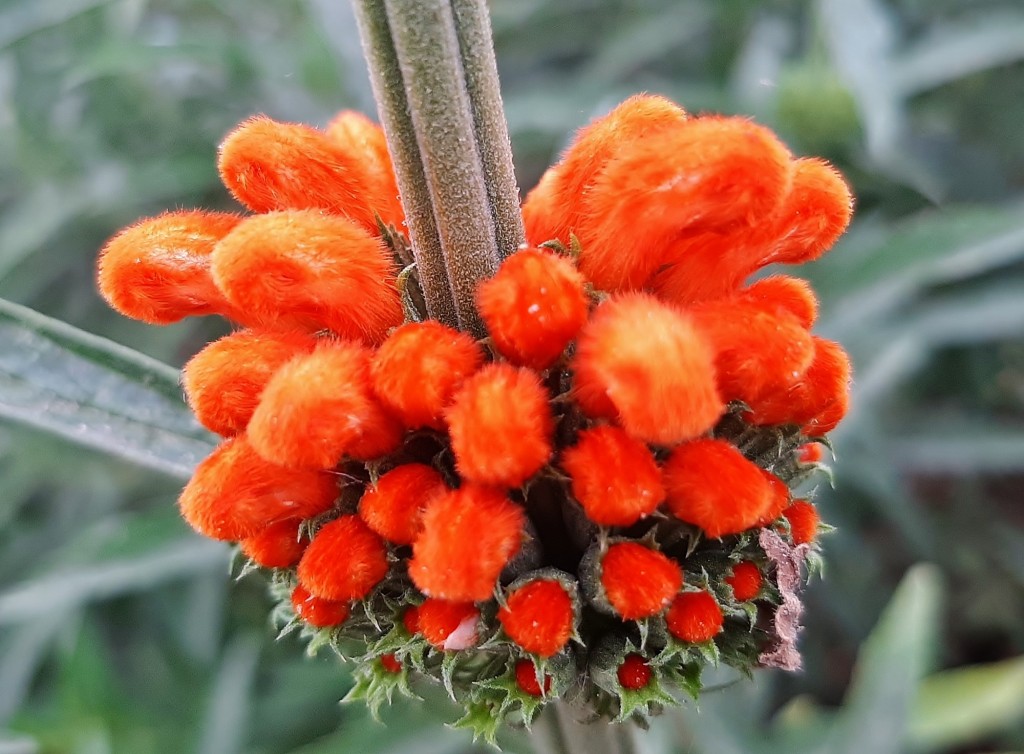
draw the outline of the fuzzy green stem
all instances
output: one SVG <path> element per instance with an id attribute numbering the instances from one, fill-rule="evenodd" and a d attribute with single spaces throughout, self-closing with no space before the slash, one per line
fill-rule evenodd
<path id="1" fill-rule="evenodd" d="M 452 0 L 452 6 L 472 112 L 487 191 L 492 213 L 499 258 L 505 258 L 523 244 L 525 237 L 519 198 L 519 190 L 514 171 L 511 147 L 500 90 L 489 15 L 485 0 Z"/>
<path id="2" fill-rule="evenodd" d="M 430 317 L 450 326 L 458 326 L 458 321 L 430 193 L 411 116 L 404 83 L 383 0 L 354 0 L 354 6 L 371 75 L 371 82 L 394 165 L 413 250 L 418 279 Z"/>
<path id="3" fill-rule="evenodd" d="M 602 719 L 586 722 L 585 712 L 564 701 L 560 700 L 550 703 L 534 724 L 531 740 L 537 754 L 638 754 L 642 750 L 637 744 L 635 733 L 631 723 L 614 724 Z"/>

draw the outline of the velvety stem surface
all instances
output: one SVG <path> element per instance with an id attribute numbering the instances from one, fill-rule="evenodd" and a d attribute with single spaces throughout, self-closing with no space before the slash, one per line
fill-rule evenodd
<path id="1" fill-rule="evenodd" d="M 531 741 L 537 754 L 640 754 L 641 750 L 638 745 L 632 723 L 614 724 L 602 719 L 589 722 L 588 713 L 562 700 L 556 700 L 547 706 L 532 726 Z"/>

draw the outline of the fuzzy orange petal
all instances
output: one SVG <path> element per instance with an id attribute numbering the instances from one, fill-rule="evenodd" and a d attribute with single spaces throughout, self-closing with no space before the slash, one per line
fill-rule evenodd
<path id="1" fill-rule="evenodd" d="M 430 598 L 417 607 L 417 631 L 436 649 L 457 648 L 446 646 L 454 642 L 464 647 L 473 645 L 477 642 L 476 625 L 479 620 L 479 612 L 472 602 L 453 602 L 440 599 Z M 468 629 L 472 630 L 472 636 L 458 636 L 461 632 L 469 633 Z"/>
<path id="2" fill-rule="evenodd" d="M 573 633 L 574 613 L 572 598 L 558 581 L 553 579 L 539 579 L 530 582 L 512 591 L 507 597 L 497 616 L 505 632 L 514 643 L 524 650 L 542 657 L 550 657 L 563 649 Z"/>
<path id="3" fill-rule="evenodd" d="M 806 500 L 798 500 L 783 511 L 783 515 L 789 523 L 790 531 L 794 544 L 799 545 L 813 542 L 817 536 L 820 519 L 819 515 L 813 504 Z"/>
<path id="4" fill-rule="evenodd" d="M 483 601 L 490 598 L 499 575 L 521 545 L 526 518 L 522 509 L 500 492 L 491 488 L 467 484 L 434 501 L 423 514 L 423 527 L 413 544 L 413 556 L 408 565 L 409 575 L 420 590 L 429 596 L 452 601 Z"/>
<path id="5" fill-rule="evenodd" d="M 666 622 L 669 632 L 676 638 L 686 642 L 699 643 L 710 641 L 722 630 L 724 619 L 721 609 L 713 596 L 704 590 L 697 592 L 686 592 L 676 596 L 666 615 Z"/>
<path id="6" fill-rule="evenodd" d="M 360 158 L 369 180 L 370 191 L 368 195 L 374 197 L 376 210 L 384 224 L 400 229 L 404 227 L 404 213 L 399 197 L 399 193 L 385 135 L 381 127 L 359 112 L 348 110 L 337 114 L 327 126 L 326 133 L 329 139 L 342 149 Z"/>
<path id="7" fill-rule="evenodd" d="M 674 594 L 681 588 L 683 579 L 679 565 L 662 553 L 635 542 L 620 542 L 610 546 L 601 561 L 601 581 L 607 600 L 618 615 L 625 620 L 634 620 L 658 614 L 668 605 Z"/>
<path id="8" fill-rule="evenodd" d="M 241 540 L 239 544 L 243 554 L 256 563 L 266 568 L 290 568 L 298 562 L 307 544 L 306 540 L 300 536 L 301 520 L 294 519 L 276 522 L 254 536 Z"/>
<path id="9" fill-rule="evenodd" d="M 241 540 L 255 535 L 276 522 L 288 519 L 313 517 L 331 508 L 338 494 L 337 482 L 331 475 L 320 472 L 288 469 L 268 462 L 255 452 L 243 434 L 224 442 L 207 458 L 199 464 L 179 499 L 182 515 L 193 528 L 211 538 L 225 540 Z"/>
<path id="10" fill-rule="evenodd" d="M 733 566 L 731 574 L 724 580 L 732 587 L 734 597 L 737 601 L 742 602 L 753 600 L 760 594 L 764 579 L 761 571 L 756 564 L 750 561 L 742 561 Z"/>
<path id="11" fill-rule="evenodd" d="M 388 573 L 387 550 L 383 540 L 354 515 L 344 515 L 326 524 L 318 530 L 304 552 L 297 569 L 298 581 L 314 596 L 331 601 L 362 600 Z"/>
<path id="12" fill-rule="evenodd" d="M 348 603 L 321 599 L 312 595 L 303 586 L 297 585 L 291 595 L 291 601 L 292 607 L 297 616 L 310 625 L 319 628 L 326 628 L 340 625 L 348 618 L 350 611 Z"/>
<path id="13" fill-rule="evenodd" d="M 169 324 L 188 316 L 214 314 L 234 315 L 232 307 L 214 284 L 210 271 L 210 255 L 215 245 L 242 220 L 238 215 L 199 211 L 178 211 L 143 220 L 122 230 L 107 242 L 100 254 L 98 266 L 98 284 L 101 293 L 110 306 L 122 314 L 152 324 Z"/>
<path id="14" fill-rule="evenodd" d="M 426 464 L 409 463 L 400 465 L 380 476 L 374 484 L 366 489 L 359 503 L 359 515 L 370 528 L 390 542 L 401 545 L 411 545 L 422 528 L 422 514 L 430 505 L 441 497 L 448 489 L 441 474 Z"/>
<path id="15" fill-rule="evenodd" d="M 702 434 L 714 425 L 725 407 L 716 389 L 712 347 L 697 329 L 690 317 L 658 301 L 650 295 L 635 293 L 610 299 L 598 307 L 580 335 L 572 364 L 574 394 L 584 411 L 593 416 L 615 418 L 630 435 L 646 442 L 669 445 Z"/>
<path id="16" fill-rule="evenodd" d="M 246 219 L 217 244 L 212 256 L 212 274 L 217 285 L 232 304 L 261 326 L 282 328 L 297 327 L 312 331 L 328 329 L 341 336 L 373 344 L 382 341 L 388 329 L 401 323 L 403 316 L 395 281 L 393 264 L 382 242 L 343 217 L 327 215 L 313 211 L 289 211 L 254 216 Z"/>
<path id="17" fill-rule="evenodd" d="M 369 382 L 369 351 L 360 345 L 343 341 L 326 341 L 312 352 L 296 357 L 280 368 L 265 387 L 258 406 L 250 421 L 248 432 L 253 445 L 260 454 L 275 463 L 298 468 L 333 469 L 345 456 L 361 460 L 372 460 L 395 450 L 402 441 L 402 428 L 381 405 L 372 393 Z"/>

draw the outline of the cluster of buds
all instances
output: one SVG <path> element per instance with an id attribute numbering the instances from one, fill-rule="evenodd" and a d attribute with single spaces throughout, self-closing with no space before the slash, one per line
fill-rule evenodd
<path id="1" fill-rule="evenodd" d="M 198 468 L 179 499 L 184 518 L 203 535 L 236 543 L 251 566 L 268 570 L 281 622 L 358 663 L 353 694 L 377 706 L 417 678 L 435 678 L 466 708 L 462 724 L 491 735 L 503 720 L 530 722 L 545 703 L 564 697 L 610 719 L 643 719 L 683 691 L 696 695 L 707 663 L 795 668 L 801 570 L 821 530 L 815 505 L 797 494 L 821 466 L 822 440 L 846 413 L 850 363 L 839 345 L 811 334 L 818 304 L 806 281 L 778 274 L 746 282 L 766 264 L 807 262 L 827 251 L 849 222 L 852 198 L 840 176 L 820 159 L 794 158 L 771 132 L 742 118 L 690 117 L 662 97 L 634 97 L 586 128 L 523 203 L 528 244 L 511 255 L 477 289 L 476 307 L 488 335 L 482 339 L 428 318 L 421 307 L 384 135 L 362 116 L 344 112 L 324 131 L 257 118 L 242 125 L 223 143 L 219 167 L 226 186 L 252 215 L 179 211 L 141 222 L 111 239 L 100 258 L 100 288 L 116 310 L 154 324 L 216 312 L 242 327 L 199 352 L 183 369 L 187 398 L 200 422 L 226 439 Z"/>

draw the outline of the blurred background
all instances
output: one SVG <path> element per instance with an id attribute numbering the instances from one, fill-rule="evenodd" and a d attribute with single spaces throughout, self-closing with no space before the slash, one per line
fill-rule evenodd
<path id="1" fill-rule="evenodd" d="M 855 226 L 829 257 L 796 272 L 812 278 L 822 298 L 821 334 L 846 344 L 857 365 L 853 412 L 835 435 L 835 489 L 819 490 L 820 510 L 837 531 L 825 540 L 826 574 L 809 588 L 803 674 L 769 674 L 717 691 L 654 727 L 645 751 L 708 754 L 775 752 L 1024 752 L 1024 3 L 1007 0 L 492 0 L 493 24 L 517 166 L 524 192 L 564 147 L 573 130 L 638 90 L 664 93 L 692 110 L 748 114 L 776 129 L 797 153 L 827 155 L 848 176 L 859 199 Z M 178 393 L 110 371 L 170 374 L 92 341 L 56 321 L 109 338 L 176 368 L 225 326 L 212 320 L 156 329 L 115 316 L 97 297 L 93 280 L 97 248 L 124 223 L 174 207 L 233 208 L 215 173 L 215 148 L 227 130 L 252 113 L 322 125 L 343 106 L 374 112 L 352 17 L 342 0 L 0 0 L 0 297 L 53 317 L 42 320 L 13 305 L 0 308 L 0 754 L 313 754 L 355 751 L 416 753 L 473 751 L 468 735 L 442 727 L 454 712 L 436 700 L 396 706 L 379 726 L 360 708 L 337 705 L 349 686 L 349 671 L 329 656 L 308 660 L 294 638 L 275 643 L 261 577 L 229 580 L 227 551 L 192 534 L 178 519 L 174 502 L 186 471 L 179 459 L 202 455 L 207 440 L 188 423 Z"/>

